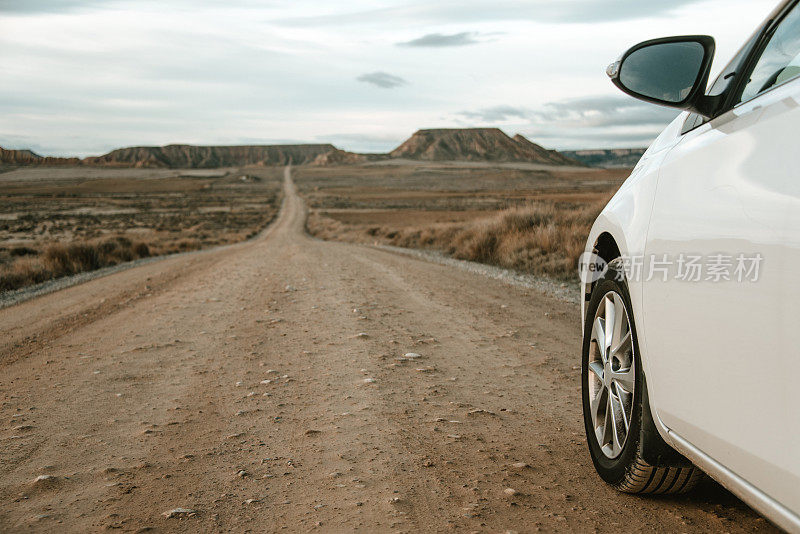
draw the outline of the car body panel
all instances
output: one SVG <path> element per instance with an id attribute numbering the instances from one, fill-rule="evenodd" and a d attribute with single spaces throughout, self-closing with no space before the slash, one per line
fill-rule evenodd
<path id="1" fill-rule="evenodd" d="M 742 105 L 685 136 L 663 161 L 645 249 L 646 256 L 677 258 L 681 254 L 695 254 L 707 259 L 721 253 L 735 261 L 738 255 L 763 258 L 756 281 L 718 280 L 704 273 L 699 281 L 680 281 L 669 275 L 667 282 L 657 276 L 643 284 L 643 328 L 647 335 L 648 381 L 656 399 L 655 410 L 665 425 L 743 478 L 792 509 L 800 511 L 800 406 L 795 402 L 794 381 L 800 374 L 800 354 L 793 335 L 800 310 L 800 291 L 792 276 L 800 262 L 800 170 L 786 160 L 797 145 L 794 135 L 800 122 L 800 83 L 794 81 Z"/>
<path id="2" fill-rule="evenodd" d="M 756 282 L 680 282 L 641 278 L 628 280 L 653 419 L 664 440 L 783 529 L 800 533 L 800 409 L 793 385 L 800 372 L 800 345 L 792 341 L 800 305 L 800 288 L 791 275 L 800 268 L 800 169 L 793 163 L 800 115 L 800 80 L 793 80 L 770 90 L 687 133 L 680 132 L 689 113 L 683 113 L 665 129 L 594 223 L 585 250 L 591 253 L 603 233 L 611 236 L 624 257 L 701 253 L 762 254 L 760 277 Z M 790 2 L 782 2 L 767 20 L 773 20 Z M 591 282 L 583 282 L 583 294 L 591 291 Z"/>
<path id="3" fill-rule="evenodd" d="M 788 532 L 800 532 L 800 516 L 776 501 L 711 457 L 698 449 L 675 433 L 670 431 L 670 443 L 673 447 L 723 486 L 743 500 L 760 513 L 767 517 L 775 524 Z"/>
<path id="4" fill-rule="evenodd" d="M 586 252 L 591 252 L 596 244 L 600 235 L 606 233 L 613 236 L 622 255 L 630 256 L 644 253 L 646 233 L 653 201 L 655 195 L 660 164 L 671 148 L 679 141 L 680 130 L 688 113 L 681 113 L 649 147 L 629 177 L 611 199 L 595 221 L 587 239 Z M 632 300 L 640 304 L 641 291 L 639 285 L 632 283 L 630 289 Z M 585 321 L 586 302 L 582 308 L 582 325 Z M 585 294 L 588 286 L 584 282 L 583 289 Z"/>
<path id="5" fill-rule="evenodd" d="M 618 247 L 622 257 L 631 257 L 644 255 L 648 227 L 657 186 L 660 166 L 669 152 L 680 140 L 680 130 L 689 113 L 681 113 L 650 146 L 630 175 L 599 215 L 592 227 L 587 241 L 586 252 L 592 252 L 602 234 L 611 234 Z M 637 334 L 640 350 L 646 354 L 646 337 L 639 325 L 643 324 L 642 309 L 642 287 L 641 280 L 628 280 L 629 292 L 633 306 L 634 322 L 637 326 Z M 657 421 L 657 428 L 662 437 L 668 441 L 668 428 Z M 582 291 L 585 296 L 591 292 L 591 281 L 584 281 Z M 645 375 L 649 375 L 649 361 L 645 358 L 641 358 Z M 582 325 L 585 324 L 587 299 L 582 308 Z M 652 395 L 652 388 L 648 387 L 648 392 Z"/>

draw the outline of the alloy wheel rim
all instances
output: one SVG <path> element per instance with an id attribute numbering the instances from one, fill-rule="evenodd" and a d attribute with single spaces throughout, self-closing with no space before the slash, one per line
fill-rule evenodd
<path id="1" fill-rule="evenodd" d="M 609 291 L 602 299 L 595 314 L 591 335 L 591 342 L 588 367 L 589 405 L 595 438 L 605 456 L 612 459 L 620 455 L 628 437 L 633 411 L 635 379 L 635 362 L 629 316 L 623 298 L 614 291 Z"/>

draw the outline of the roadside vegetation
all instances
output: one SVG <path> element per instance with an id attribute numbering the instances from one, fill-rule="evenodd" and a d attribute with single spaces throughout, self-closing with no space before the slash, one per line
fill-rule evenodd
<path id="1" fill-rule="evenodd" d="M 568 280 L 576 277 L 578 259 L 583 250 L 592 223 L 604 205 L 600 202 L 585 206 L 547 205 L 540 202 L 504 209 L 495 215 L 467 222 L 402 227 L 376 226 L 365 228 L 354 228 L 317 213 L 309 221 L 309 232 L 324 239 L 340 239 L 358 242 L 383 244 L 409 248 L 438 250 L 455 258 L 489 264 L 524 272 Z"/>
<path id="2" fill-rule="evenodd" d="M 628 170 L 529 170 L 514 168 L 477 168 L 440 164 L 409 167 L 354 167 L 329 170 L 326 178 L 316 169 L 299 169 L 295 180 L 313 208 L 307 224 L 310 233 L 320 238 L 439 251 L 454 258 L 489 264 L 564 281 L 577 280 L 577 263 L 593 221 L 627 175 Z"/>
<path id="3" fill-rule="evenodd" d="M 0 175 L 0 291 L 14 290 L 45 281 L 148 257 L 189 251 L 241 241 L 255 235 L 273 219 L 278 210 L 282 168 L 230 169 L 207 171 L 144 170 L 132 169 L 116 170 L 69 168 L 27 168 Z"/>
<path id="4" fill-rule="evenodd" d="M 9 252 L 9 257 L 16 258 L 0 267 L 0 291 L 16 289 L 60 277 L 98 269 L 137 259 L 149 257 L 151 253 L 148 245 L 142 242 L 132 242 L 123 236 L 95 243 L 51 244 L 40 254 L 34 249 L 26 247 L 13 247 Z"/>

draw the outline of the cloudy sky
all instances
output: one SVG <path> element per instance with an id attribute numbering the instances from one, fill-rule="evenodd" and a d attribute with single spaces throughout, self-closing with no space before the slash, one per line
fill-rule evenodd
<path id="1" fill-rule="evenodd" d="M 676 113 L 629 99 L 617 91 L 604 75 L 604 68 L 629 46 L 646 39 L 668 35 L 701 33 L 715 36 L 719 48 L 714 70 L 718 71 L 778 2 L 775 0 L 285 0 L 0 0 L 0 147 L 32 149 L 44 155 L 94 155 L 122 146 L 180 143 L 205 144 L 256 144 L 327 141 L 352 151 L 388 151 L 419 128 L 497 126 L 511 134 L 522 133 L 551 149 L 646 146 Z"/>

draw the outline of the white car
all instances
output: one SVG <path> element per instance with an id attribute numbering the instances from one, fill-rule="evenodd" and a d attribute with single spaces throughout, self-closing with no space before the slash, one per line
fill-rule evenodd
<path id="1" fill-rule="evenodd" d="M 601 478 L 622 491 L 634 493 L 672 493 L 688 491 L 705 472 L 779 526 L 800 533 L 800 4 L 792 0 L 778 6 L 707 90 L 715 40 L 705 35 L 651 40 L 633 47 L 607 69 L 615 85 L 636 98 L 684 110 L 656 140 L 593 225 L 588 241 L 584 273 L 582 392 L 585 424 L 591 458 Z"/>

